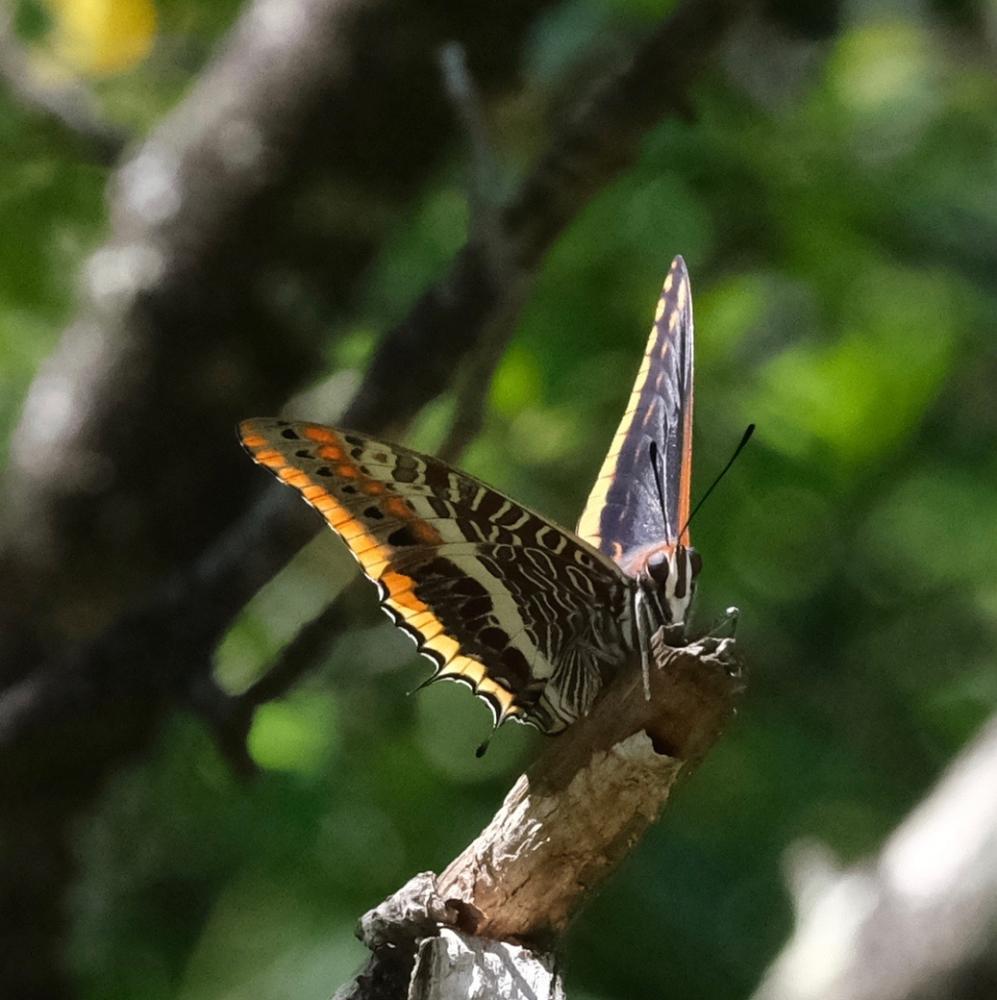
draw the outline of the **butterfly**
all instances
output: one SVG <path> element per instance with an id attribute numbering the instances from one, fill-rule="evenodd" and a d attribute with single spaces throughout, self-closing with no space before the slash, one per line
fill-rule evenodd
<path id="1" fill-rule="evenodd" d="M 693 320 L 690 284 L 683 259 L 675 257 L 664 283 L 644 355 L 628 404 L 574 533 L 439 459 L 357 433 L 316 424 L 275 419 L 249 419 L 239 425 L 239 436 L 250 457 L 303 496 L 347 545 L 368 578 L 377 584 L 383 609 L 435 665 L 429 681 L 448 679 L 464 683 L 490 707 L 495 727 L 510 719 L 527 723 L 548 734 L 557 733 L 588 712 L 601 688 L 638 655 L 647 679 L 651 663 L 651 639 L 662 627 L 682 639 L 702 563 L 689 538 L 693 410 Z"/>

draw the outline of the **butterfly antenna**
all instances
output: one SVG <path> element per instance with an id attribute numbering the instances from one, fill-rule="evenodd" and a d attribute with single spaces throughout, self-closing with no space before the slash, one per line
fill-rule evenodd
<path id="1" fill-rule="evenodd" d="M 735 450 L 723 468 L 703 495 L 696 504 L 678 535 L 681 538 L 698 511 L 729 470 L 754 433 L 755 424 L 751 423 L 746 428 Z"/>
<path id="2" fill-rule="evenodd" d="M 649 458 L 654 476 L 657 491 L 662 512 L 666 511 L 665 497 L 661 475 L 661 465 L 658 447 L 656 442 L 652 440 L 649 446 Z"/>

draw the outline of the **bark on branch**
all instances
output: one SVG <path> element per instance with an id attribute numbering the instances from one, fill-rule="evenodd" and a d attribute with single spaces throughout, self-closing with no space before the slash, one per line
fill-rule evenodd
<path id="1" fill-rule="evenodd" d="M 659 633 L 649 701 L 645 697 L 640 669 L 625 670 L 597 702 L 591 713 L 557 738 L 517 782 L 486 829 L 437 877 L 423 873 L 361 921 L 360 936 L 374 953 L 369 966 L 340 996 L 366 1000 L 374 996 L 399 1000 L 427 996 L 455 999 L 460 992 L 420 992 L 432 966 L 445 954 L 472 964 L 493 987 L 496 954 L 508 965 L 522 963 L 522 980 L 537 984 L 537 967 L 548 970 L 544 989 L 557 996 L 555 965 L 549 954 L 579 908 L 628 854 L 659 815 L 678 778 L 701 760 L 730 718 L 743 677 L 732 640 L 705 639 L 673 650 Z M 479 994 L 504 998 L 523 996 L 511 975 L 499 992 Z M 444 926 L 469 937 L 433 942 Z M 395 984 L 379 993 L 367 990 L 373 981 Z M 533 951 L 511 954 L 508 945 L 525 946 Z"/>

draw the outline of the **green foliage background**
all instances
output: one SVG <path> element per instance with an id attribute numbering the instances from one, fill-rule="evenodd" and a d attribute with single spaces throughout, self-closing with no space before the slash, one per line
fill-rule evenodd
<path id="1" fill-rule="evenodd" d="M 593 202 L 547 260 L 489 396 L 486 427 L 461 464 L 564 524 L 573 525 L 628 395 L 662 278 L 674 253 L 684 253 L 692 275 L 697 322 L 697 481 L 702 487 L 751 420 L 758 436 L 694 527 L 705 564 L 697 613 L 704 626 L 731 603 L 743 610 L 739 637 L 752 674 L 739 719 L 626 866 L 574 926 L 565 960 L 573 998 L 683 997 L 692 1000 L 747 996 L 792 924 L 779 862 L 793 842 L 816 837 L 847 861 L 872 852 L 996 704 L 997 524 L 997 90 L 993 36 L 976 29 L 969 4 L 952 13 L 901 3 L 850 7 L 835 33 L 819 41 L 781 37 L 765 22 L 739 35 L 699 88 L 689 120 L 666 122 L 649 137 L 638 165 Z M 407 699 L 428 668 L 375 612 L 342 637 L 320 674 L 260 714 L 250 744 L 266 774 L 251 785 L 236 782 L 196 719 L 174 718 L 149 759 L 116 778 L 77 832 L 82 876 L 74 894 L 72 963 L 88 998 L 325 997 L 364 957 L 352 935 L 355 918 L 419 870 L 438 869 L 481 828 L 538 742 L 518 727 L 502 732 L 483 762 L 472 753 L 488 726 L 486 711 L 461 688 L 441 685 Z M 31 378 L 73 311 L 78 270 L 103 233 L 105 171 L 0 93 L 0 426 L 8 440 Z M 669 5 L 652 0 L 569 0 L 539 25 L 526 60 L 524 95 L 495 114 L 500 152 L 511 178 L 528 164 L 546 130 L 544 105 L 577 67 L 638 38 Z M 327 370 L 359 370 L 377 337 L 439 272 L 466 234 L 465 154 L 458 149 L 371 274 L 360 310 L 339 323 Z M 218 670 L 228 687 L 244 686 L 355 571 L 332 535 L 319 538 L 256 599 L 224 644 Z M 163 44 L 134 71 L 95 84 L 116 118 L 133 129 L 149 128 L 190 82 L 238 7 L 173 0 L 159 4 Z M 427 412 L 409 440 L 432 450 L 452 413 L 449 401 Z"/>

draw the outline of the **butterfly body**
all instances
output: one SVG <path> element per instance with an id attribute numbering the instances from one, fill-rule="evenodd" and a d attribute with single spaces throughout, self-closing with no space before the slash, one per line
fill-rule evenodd
<path id="1" fill-rule="evenodd" d="M 302 494 L 349 547 L 365 574 L 378 585 L 382 607 L 435 665 L 434 678 L 463 681 L 490 706 L 496 725 L 512 717 L 554 734 L 588 711 L 602 687 L 638 654 L 647 671 L 651 638 L 660 628 L 684 626 L 692 600 L 700 560 L 687 541 L 688 489 L 691 462 L 692 342 L 691 301 L 683 262 L 677 257 L 666 281 L 637 385 L 575 534 L 436 458 L 356 433 L 315 424 L 269 419 L 244 420 L 238 432 L 252 458 Z"/>

